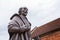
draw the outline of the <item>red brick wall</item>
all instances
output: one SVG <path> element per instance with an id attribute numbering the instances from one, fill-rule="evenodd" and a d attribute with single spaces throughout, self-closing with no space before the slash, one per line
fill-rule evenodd
<path id="1" fill-rule="evenodd" d="M 40 37 L 40 40 L 60 40 L 60 31 L 56 31 L 58 32 L 51 33 L 51 34 Z"/>

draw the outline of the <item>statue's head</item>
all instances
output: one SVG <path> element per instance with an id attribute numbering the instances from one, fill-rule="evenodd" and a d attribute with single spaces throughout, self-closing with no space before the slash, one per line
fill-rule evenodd
<path id="1" fill-rule="evenodd" d="M 18 12 L 20 16 L 21 14 L 25 16 L 27 15 L 28 11 L 27 7 L 23 7 L 19 8 L 19 11 Z"/>

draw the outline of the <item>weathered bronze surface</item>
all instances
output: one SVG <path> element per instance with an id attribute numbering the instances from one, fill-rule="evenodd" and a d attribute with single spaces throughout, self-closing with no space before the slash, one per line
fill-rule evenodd
<path id="1" fill-rule="evenodd" d="M 28 9 L 25 7 L 21 7 L 23 8 L 20 8 L 18 12 L 20 14 L 15 14 L 10 18 L 11 22 L 10 20 L 8 27 L 8 31 L 10 38 L 9 36 L 9 40 L 31 40 L 31 33 L 30 35 L 31 24 L 28 20 L 26 16 L 28 12 Z"/>

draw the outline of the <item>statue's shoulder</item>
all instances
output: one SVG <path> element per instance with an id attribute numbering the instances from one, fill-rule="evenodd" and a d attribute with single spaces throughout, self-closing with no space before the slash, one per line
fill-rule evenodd
<path id="1" fill-rule="evenodd" d="M 20 17 L 16 12 L 15 15 L 14 13 L 10 19 L 11 20 L 15 17 Z"/>

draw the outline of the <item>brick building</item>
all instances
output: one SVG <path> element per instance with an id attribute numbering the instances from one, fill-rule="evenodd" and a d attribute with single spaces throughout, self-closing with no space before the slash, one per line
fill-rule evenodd
<path id="1" fill-rule="evenodd" d="M 34 28 L 31 32 L 31 36 L 33 40 L 60 40 L 60 18 L 59 18 L 55 20 L 46 24 L 39 27 Z"/>

